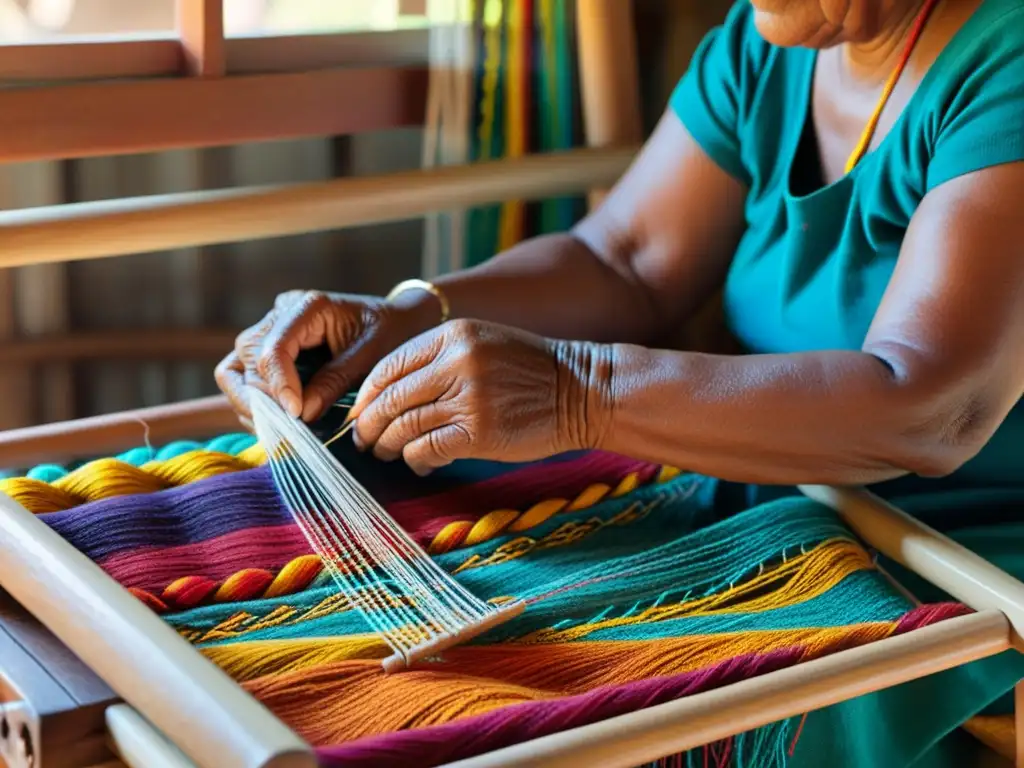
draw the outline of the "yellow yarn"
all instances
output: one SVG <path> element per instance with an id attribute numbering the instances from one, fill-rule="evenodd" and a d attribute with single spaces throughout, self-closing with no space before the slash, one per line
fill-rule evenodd
<path id="1" fill-rule="evenodd" d="M 113 497 L 154 492 L 230 472 L 245 470 L 258 466 L 265 461 L 265 451 L 257 444 L 236 455 L 206 450 L 195 450 L 161 461 L 151 461 L 139 466 L 112 458 L 99 459 L 85 464 L 52 483 L 25 477 L 0 479 L 0 490 L 13 498 L 33 513 L 47 513 L 72 508 L 81 504 Z"/>
<path id="2" fill-rule="evenodd" d="M 341 661 L 364 659 L 381 659 L 391 654 L 391 649 L 378 635 L 358 635 L 284 640 L 250 641 L 213 646 L 202 649 L 203 654 L 235 680 L 241 682 L 272 674 L 279 674 Z"/>
<path id="3" fill-rule="evenodd" d="M 539 630 L 524 638 L 522 642 L 566 642 L 580 639 L 597 630 L 691 616 L 704 616 L 734 613 L 758 613 L 794 605 L 825 593 L 852 573 L 874 568 L 872 558 L 861 546 L 847 539 L 834 539 L 822 543 L 811 550 L 765 570 L 753 578 L 721 593 L 672 604 L 655 606 L 628 616 L 612 618 L 563 629 L 549 628 Z M 747 652 L 757 652 L 759 648 L 751 647 Z"/>
<path id="4" fill-rule="evenodd" d="M 447 524 L 435 536 L 427 550 L 432 554 L 442 554 L 464 546 L 472 546 L 509 533 L 520 533 L 544 522 L 560 512 L 576 512 L 592 506 L 608 498 L 618 498 L 636 490 L 641 484 L 640 473 L 628 473 L 613 489 L 609 484 L 596 483 L 587 487 L 572 500 L 557 498 L 543 500 L 523 511 L 500 509 L 489 512 L 476 521 L 459 521 Z M 682 472 L 676 467 L 662 466 L 652 482 L 657 484 L 670 481 Z"/>

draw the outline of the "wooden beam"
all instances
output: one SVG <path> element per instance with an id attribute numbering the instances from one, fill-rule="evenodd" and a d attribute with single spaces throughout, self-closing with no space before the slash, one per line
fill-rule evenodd
<path id="1" fill-rule="evenodd" d="M 810 498 L 833 509 L 853 531 L 871 547 L 922 577 L 955 599 L 978 610 L 995 608 L 1006 616 L 1012 628 L 1012 645 L 1024 653 L 1024 583 L 955 541 L 928 526 L 862 487 L 800 486 L 800 490 Z"/>
<path id="2" fill-rule="evenodd" d="M 109 741 L 127 768 L 152 768 L 156 766 L 163 768 L 199 768 L 162 734 L 134 709 L 124 703 L 108 707 L 106 714 L 106 722 Z M 95 766 L 92 768 L 121 768 L 119 767 Z"/>
<path id="3" fill-rule="evenodd" d="M 183 402 L 4 431 L 0 431 L 0 467 L 23 468 L 46 462 L 62 462 L 91 457 L 112 455 L 145 444 L 148 439 L 154 446 L 181 439 L 201 439 L 213 437 L 226 432 L 242 432 L 242 427 L 224 396 L 213 396 Z"/>
<path id="4" fill-rule="evenodd" d="M 149 361 L 178 360 L 201 361 L 218 360 L 232 350 L 238 331 L 229 329 L 197 328 L 164 329 L 154 328 L 137 330 L 113 330 L 45 335 L 0 342 L 0 367 L 15 365 L 42 365 L 56 363 L 104 360 L 126 360 Z"/>
<path id="5" fill-rule="evenodd" d="M 176 0 L 177 28 L 182 47 L 186 74 L 195 77 L 222 77 L 226 71 L 223 0 Z"/>
<path id="6" fill-rule="evenodd" d="M 1009 629 L 1006 618 L 994 609 L 950 620 L 715 689 L 452 763 L 442 768 L 573 768 L 580 765 L 600 765 L 606 768 L 627 768 L 648 763 L 740 733 L 997 654 L 1007 648 Z"/>
<path id="7" fill-rule="evenodd" d="M 113 756 L 106 743 L 105 710 L 118 700 L 108 686 L 7 593 L 0 590 L 0 702 L 26 705 L 29 715 L 20 724 L 17 707 L 5 711 L 9 733 L 8 745 L 22 740 L 45 766 L 94 766 L 110 760 Z M 3 754 L 3 742 L 0 738 L 0 759 Z M 16 760 L 13 765 L 24 764 Z"/>
<path id="8" fill-rule="evenodd" d="M 152 81 L 94 83 L 44 88 L 19 88 L 0 90 L 0 163 L 45 159 L 77 158 L 215 146 L 291 138 L 348 134 L 423 124 L 427 75 L 423 68 L 362 68 L 302 73 L 203 79 L 199 78 Z"/>
<path id="9" fill-rule="evenodd" d="M 429 31 L 424 29 L 270 36 L 241 36 L 225 39 L 224 50 L 227 74 L 299 73 L 315 70 L 345 67 L 426 67 L 429 60 Z M 176 36 L 129 37 L 113 36 L 52 42 L 0 45 L 0 82 L 58 82 L 122 78 L 176 76 L 186 72 L 183 45 Z"/>
<path id="10" fill-rule="evenodd" d="M 576 17 L 578 48 L 578 65 L 586 145 L 593 148 L 637 145 L 643 141 L 642 109 L 639 87 L 638 57 L 632 0 L 579 0 Z M 596 189 L 590 193 L 589 202 L 592 209 L 602 200 L 606 190 Z"/>
<path id="11" fill-rule="evenodd" d="M 573 193 L 613 183 L 631 162 L 635 148 L 582 150 L 368 177 L 358 177 L 276 187 L 188 193 L 76 204 L 0 213 L 0 267 L 107 257 L 320 231 L 414 218 L 435 211 L 520 199 L 528 200 Z"/>
<path id="12" fill-rule="evenodd" d="M 429 30 L 423 29 L 270 36 L 249 36 L 229 37 L 226 41 L 227 70 L 230 75 L 242 74 L 307 71 L 327 68 L 361 66 L 405 66 L 426 67 L 429 62 Z"/>
<path id="13" fill-rule="evenodd" d="M 152 77 L 176 74 L 182 70 L 182 49 L 179 41 L 171 36 L 136 40 L 112 39 L 71 40 L 58 43 L 53 42 L 0 45 L 0 81 L 25 81 L 46 82 L 123 77 Z"/>

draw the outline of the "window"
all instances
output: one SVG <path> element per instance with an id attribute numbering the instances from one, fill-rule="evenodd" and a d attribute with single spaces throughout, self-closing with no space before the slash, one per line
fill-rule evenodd
<path id="1" fill-rule="evenodd" d="M 414 2 L 401 0 L 224 0 L 225 34 L 230 35 L 286 34 L 381 31 L 423 27 L 427 26 L 426 1 Z"/>
<path id="2" fill-rule="evenodd" d="M 0 0 L 0 44 L 33 43 L 70 37 L 123 36 L 137 34 L 172 33 L 175 26 L 175 0 Z"/>
<path id="3" fill-rule="evenodd" d="M 34 43 L 77 37 L 173 33 L 175 29 L 175 0 L 0 0 L 0 44 Z M 225 33 L 230 36 L 263 35 L 287 35 L 309 33 L 384 31 L 427 27 L 427 0 L 223 0 Z"/>

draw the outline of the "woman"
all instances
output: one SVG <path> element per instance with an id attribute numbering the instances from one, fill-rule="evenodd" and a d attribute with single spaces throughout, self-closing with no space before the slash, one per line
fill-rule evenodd
<path id="1" fill-rule="evenodd" d="M 405 284 L 388 299 L 300 292 L 282 295 L 264 321 L 240 336 L 235 352 L 218 368 L 218 381 L 244 418 L 246 384 L 266 389 L 294 414 L 313 420 L 350 384 L 367 375 L 353 409 L 356 443 L 383 459 L 402 459 L 421 474 L 463 457 L 525 462 L 575 448 L 598 448 L 709 474 L 742 488 L 748 507 L 797 483 L 869 484 L 1011 571 L 1024 577 L 1024 521 L 1001 519 L 1006 500 L 1024 495 L 1024 410 L 1024 177 L 1024 0 L 741 0 L 701 46 L 643 151 L 603 204 L 570 233 L 531 240 L 479 267 L 426 284 Z M 1006 711 L 1005 695 L 1024 672 L 1020 657 L 1004 656 L 813 714 L 807 724 L 795 762 L 814 766 L 825 760 L 855 766 L 965 765 L 958 724 L 994 702 Z M 721 357 L 658 347 L 723 287 L 726 323 L 747 354 Z M 300 350 L 327 342 L 337 357 L 302 391 L 293 361 Z"/>

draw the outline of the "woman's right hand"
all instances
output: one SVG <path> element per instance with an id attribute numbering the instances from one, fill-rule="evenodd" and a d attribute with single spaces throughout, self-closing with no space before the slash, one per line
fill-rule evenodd
<path id="1" fill-rule="evenodd" d="M 287 412 L 308 422 L 315 420 L 383 357 L 406 341 L 431 327 L 439 317 L 438 308 L 423 304 L 432 296 L 403 295 L 404 304 L 392 303 L 377 297 L 295 290 L 280 294 L 273 307 L 261 321 L 244 331 L 237 337 L 234 350 L 216 367 L 215 378 L 243 422 L 251 427 L 251 412 L 248 404 L 247 387 L 256 387 L 275 399 Z M 329 345 L 334 359 L 315 374 L 303 390 L 295 364 L 299 351 Z"/>

